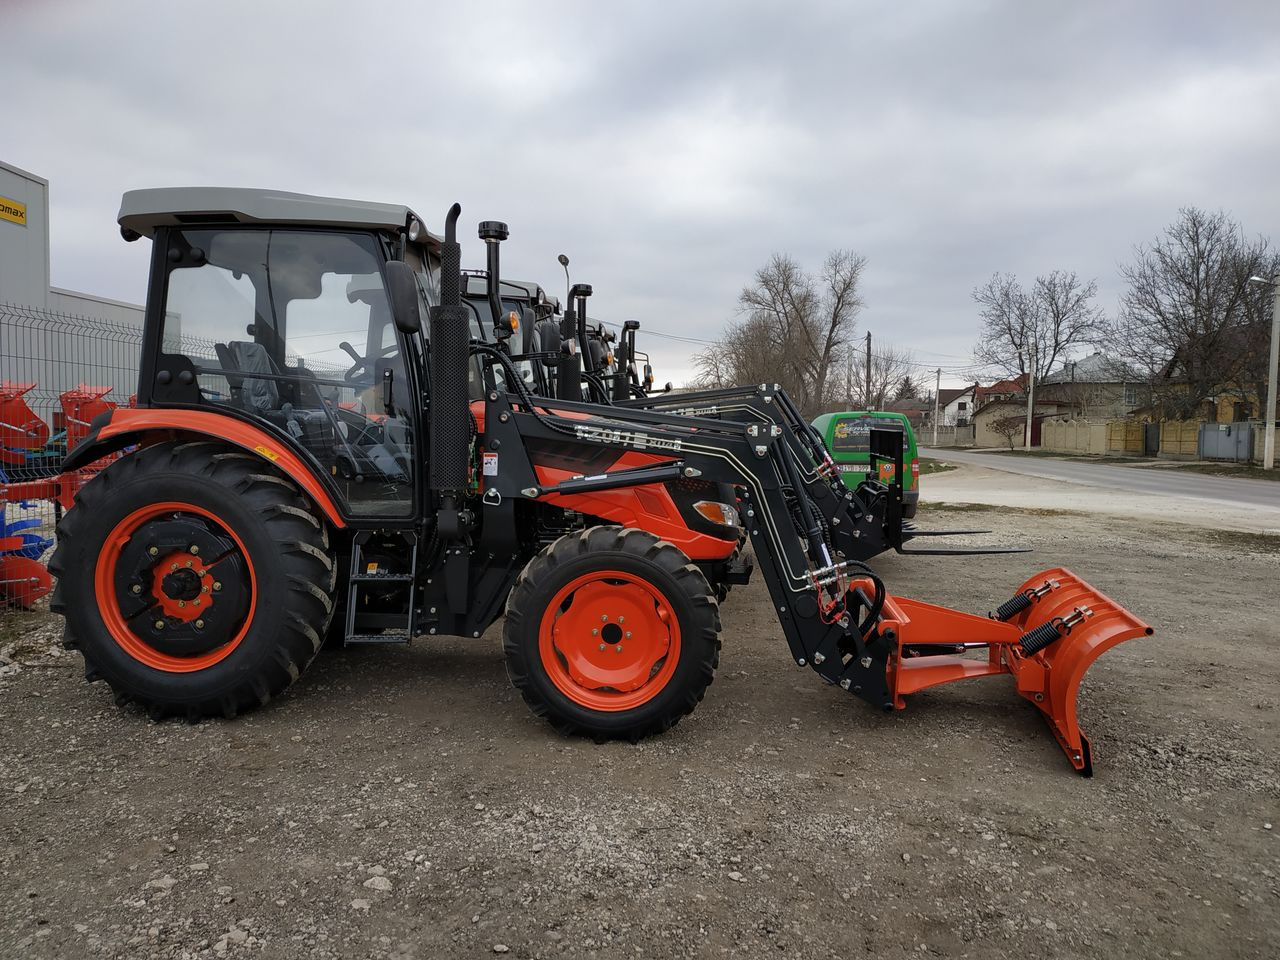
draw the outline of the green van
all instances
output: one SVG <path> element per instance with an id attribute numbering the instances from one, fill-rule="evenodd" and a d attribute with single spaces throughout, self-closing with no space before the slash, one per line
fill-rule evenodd
<path id="1" fill-rule="evenodd" d="M 866 479 L 869 465 L 869 436 L 873 423 L 876 429 L 897 429 L 904 433 L 903 459 L 905 476 L 903 484 L 903 514 L 905 518 L 913 518 L 916 512 L 919 494 L 919 464 L 916 440 L 908 418 L 905 414 L 891 411 L 849 411 L 819 415 L 812 424 L 820 432 L 846 486 L 853 490 Z M 891 474 L 880 479 L 891 479 Z"/>

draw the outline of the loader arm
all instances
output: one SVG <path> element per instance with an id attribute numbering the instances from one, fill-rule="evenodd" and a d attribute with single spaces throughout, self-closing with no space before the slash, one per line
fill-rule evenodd
<path id="1" fill-rule="evenodd" d="M 602 406 L 489 391 L 486 409 L 486 444 L 495 449 L 525 449 L 530 443 L 559 441 L 665 455 L 668 470 L 737 486 L 742 519 L 794 662 L 814 669 L 823 679 L 886 711 L 904 708 L 906 695 L 944 682 L 997 673 L 1014 675 L 1019 693 L 1039 707 L 1075 770 L 1092 773 L 1092 750 L 1078 727 L 1075 702 L 1081 676 L 1098 655 L 1123 640 L 1151 633 L 1151 628 L 1069 572 L 1057 568 L 1033 576 L 1015 596 L 1015 611 L 1004 619 L 984 618 L 891 595 L 865 561 L 892 547 L 901 548 L 900 486 L 870 482 L 853 492 L 838 482 L 822 448 L 783 390 L 768 387 L 715 392 L 716 396 Z M 494 479 L 501 496 L 539 500 L 549 493 L 537 484 L 518 484 L 519 470 L 504 470 Z M 872 457 L 895 457 L 901 478 L 901 434 L 885 430 Z M 589 477 L 593 489 L 635 484 L 641 478 L 626 470 Z M 958 646 L 988 651 L 985 662 L 954 655 Z M 495 350 L 486 361 L 505 362 Z"/>

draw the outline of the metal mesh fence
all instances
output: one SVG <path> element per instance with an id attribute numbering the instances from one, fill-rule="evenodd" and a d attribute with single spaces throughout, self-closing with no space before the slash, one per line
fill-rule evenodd
<path id="1" fill-rule="evenodd" d="M 143 342 L 142 325 L 0 302 L 0 609 L 13 605 L 28 607 L 47 592 L 51 582 L 45 566 L 52 551 L 55 525 L 61 511 L 57 498 L 68 490 L 59 480 L 61 465 L 68 452 L 87 436 L 92 419 L 104 411 L 135 404 Z M 163 351 L 186 354 L 199 370 L 197 381 L 206 400 L 230 402 L 231 388 L 212 340 L 185 336 L 164 342 Z M 328 384 L 318 388 L 327 404 L 355 403 L 355 388 Z M 343 381 L 344 368 L 310 363 L 306 372 L 331 383 Z M 302 368 L 299 358 L 291 355 L 284 359 L 290 367 Z"/>
<path id="2" fill-rule="evenodd" d="M 0 606 L 29 606 L 48 589 L 48 574 L 43 568 L 52 550 L 55 524 L 60 510 L 55 500 L 40 494 L 53 493 L 57 476 L 68 449 L 88 433 L 88 422 L 101 410 L 129 404 L 136 387 L 142 338 L 141 327 L 123 322 L 0 303 Z"/>

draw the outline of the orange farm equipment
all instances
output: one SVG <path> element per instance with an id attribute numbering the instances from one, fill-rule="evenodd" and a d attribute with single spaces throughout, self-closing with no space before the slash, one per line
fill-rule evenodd
<path id="1" fill-rule="evenodd" d="M 348 644 L 402 643 L 424 635 L 478 637 L 501 617 L 507 673 L 532 710 L 563 732 L 632 740 L 664 731 L 696 708 L 720 659 L 720 584 L 761 576 L 792 662 L 878 709 L 900 710 L 909 695 L 945 682 L 1004 672 L 1045 717 L 1075 770 L 1092 771 L 1091 751 L 1076 718 L 1076 692 L 1085 670 L 1106 648 L 1151 630 L 1120 606 L 1062 568 L 1035 573 L 991 616 L 972 615 L 894 595 L 868 563 L 884 552 L 948 553 L 911 547 L 926 532 L 902 523 L 902 434 L 871 430 L 872 478 L 853 490 L 845 487 L 820 438 L 781 388 L 768 384 L 695 394 L 651 396 L 600 380 L 583 400 L 581 325 L 563 324 L 555 397 L 535 393 L 509 344 L 514 322 L 492 340 L 471 335 L 474 312 L 465 300 L 455 204 L 439 237 L 408 207 L 255 190 L 174 188 L 126 193 L 119 218 L 124 238 L 152 240 L 152 262 L 136 407 L 102 410 L 64 465 L 71 472 L 115 456 L 82 487 L 59 525 L 54 608 L 66 616 L 66 643 L 84 655 L 86 673 L 158 717 L 228 716 L 265 703 L 296 680 L 327 639 Z M 507 225 L 480 223 L 492 316 L 504 316 L 498 252 Z M 590 288 L 580 283 L 569 292 L 580 317 Z"/>

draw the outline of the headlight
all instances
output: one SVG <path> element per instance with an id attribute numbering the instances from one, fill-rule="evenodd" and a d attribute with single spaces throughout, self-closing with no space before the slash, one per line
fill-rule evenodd
<path id="1" fill-rule="evenodd" d="M 716 524 L 734 527 L 739 526 L 739 518 L 735 507 L 729 504 L 715 501 L 698 501 L 693 505 L 695 510 L 705 518 Z"/>

